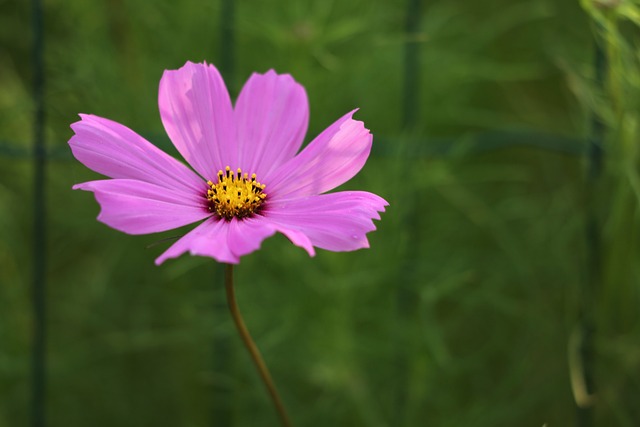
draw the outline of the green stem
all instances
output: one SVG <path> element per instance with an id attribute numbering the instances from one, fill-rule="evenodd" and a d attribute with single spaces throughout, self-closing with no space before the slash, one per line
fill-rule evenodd
<path id="1" fill-rule="evenodd" d="M 243 320 L 236 301 L 233 283 L 233 265 L 226 263 L 225 270 L 225 285 L 228 305 L 235 324 L 240 335 L 255 364 L 262 379 L 268 391 L 274 405 L 281 419 L 282 423 L 285 427 L 292 427 L 292 424 L 276 389 L 268 369 L 256 345 L 250 335 Z"/>

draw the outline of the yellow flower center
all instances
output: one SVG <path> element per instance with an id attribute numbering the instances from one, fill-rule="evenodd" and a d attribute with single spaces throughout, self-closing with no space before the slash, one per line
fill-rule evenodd
<path id="1" fill-rule="evenodd" d="M 243 176 L 242 170 L 238 168 L 236 173 L 232 172 L 228 165 L 223 173 L 222 169 L 218 173 L 218 183 L 208 181 L 207 200 L 211 201 L 209 209 L 213 212 L 217 213 L 220 217 L 230 220 L 234 217 L 239 218 L 244 218 L 250 216 L 258 210 L 266 198 L 266 195 L 263 191 L 266 186 L 256 181 L 256 174 L 252 174 L 250 178 L 246 172 Z"/>

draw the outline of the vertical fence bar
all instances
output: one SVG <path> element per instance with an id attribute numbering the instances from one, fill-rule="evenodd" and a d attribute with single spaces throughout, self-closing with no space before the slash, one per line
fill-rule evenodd
<path id="1" fill-rule="evenodd" d="M 44 67 L 44 28 L 42 0 L 32 0 L 33 58 L 33 97 L 35 108 L 34 120 L 33 161 L 33 209 L 34 214 L 33 225 L 33 262 L 32 293 L 33 319 L 32 342 L 31 379 L 31 426 L 36 427 L 45 427 L 45 415 L 46 364 L 46 325 L 45 321 L 46 309 L 45 302 L 46 284 L 45 280 L 46 260 L 46 186 L 45 174 L 46 170 L 45 135 L 45 118 L 44 95 L 45 82 Z"/>
<path id="2" fill-rule="evenodd" d="M 212 422 L 211 427 L 232 427 L 234 423 L 232 407 L 233 395 L 233 387 L 231 386 L 233 366 L 233 349 L 231 337 L 229 331 L 218 328 L 214 331 L 212 344 L 213 350 L 213 400 L 211 408 Z M 224 269 L 222 264 L 216 264 L 213 270 L 214 282 L 213 316 L 214 320 L 213 324 L 218 326 L 227 323 L 229 316 L 225 298 L 223 282 Z"/>
<path id="3" fill-rule="evenodd" d="M 221 6 L 220 23 L 220 43 L 219 66 L 221 73 L 227 82 L 227 86 L 231 86 L 231 90 L 235 90 L 235 35 L 234 31 L 235 15 L 235 7 L 234 0 L 222 0 Z"/>
<path id="4" fill-rule="evenodd" d="M 233 398 L 232 376 L 234 356 L 234 346 L 229 331 L 217 330 L 213 337 L 213 356 L 214 382 L 213 386 L 212 427 L 231 427 L 235 424 L 233 416 L 232 404 Z M 232 96 L 236 94 L 235 73 L 235 5 L 234 0 L 221 0 L 221 5 L 219 26 L 220 30 L 219 36 L 220 40 L 218 59 L 218 67 Z M 213 308 L 216 325 L 226 324 L 229 317 L 223 283 L 224 268 L 217 264 L 214 273 L 216 290 Z"/>
<path id="5" fill-rule="evenodd" d="M 403 280 L 400 281 L 396 290 L 396 315 L 397 321 L 395 329 L 395 379 L 394 402 L 392 426 L 399 427 L 406 424 L 406 406 L 410 375 L 409 364 L 409 341 L 404 330 L 407 324 L 411 324 L 411 319 L 415 316 L 417 308 L 415 294 L 415 290 L 411 287 L 414 277 L 414 264 L 419 256 L 412 247 L 407 252 L 414 255 L 406 257 L 405 265 L 403 269 Z M 403 112 L 401 125 L 403 131 L 407 134 L 413 134 L 416 130 L 420 113 L 419 102 L 420 73 L 419 56 L 419 39 L 418 35 L 422 0 L 407 0 L 404 33 L 405 37 L 403 59 L 403 79 L 402 106 Z M 421 202 L 419 196 L 413 198 L 414 202 L 404 213 L 406 223 L 415 225 L 411 228 L 418 232 L 416 213 Z M 405 146 L 404 150 L 408 150 L 412 147 Z"/>
<path id="6" fill-rule="evenodd" d="M 585 225 L 586 243 L 586 277 L 582 291 L 580 313 L 580 341 L 579 352 L 582 368 L 583 382 L 585 389 L 582 395 L 589 398 L 583 401 L 577 401 L 577 427 L 588 427 L 593 425 L 593 401 L 590 397 L 595 396 L 594 361 L 594 337 L 596 328 L 594 314 L 596 298 L 596 292 L 602 280 L 602 262 L 600 224 L 597 213 L 597 199 L 596 194 L 603 167 L 604 153 L 603 147 L 605 130 L 605 125 L 598 112 L 593 112 L 591 117 L 590 132 L 587 149 L 586 194 L 586 221 Z M 608 64 L 602 44 L 603 40 L 598 40 L 595 45 L 595 55 L 594 62 L 596 87 L 600 91 L 604 90 Z"/>
<path id="7" fill-rule="evenodd" d="M 419 115 L 419 92 L 420 86 L 419 45 L 419 40 L 418 35 L 421 6 L 421 0 L 407 0 L 407 8 L 405 22 L 405 29 L 404 60 L 403 99 L 403 121 L 402 125 L 405 130 L 415 128 Z"/>

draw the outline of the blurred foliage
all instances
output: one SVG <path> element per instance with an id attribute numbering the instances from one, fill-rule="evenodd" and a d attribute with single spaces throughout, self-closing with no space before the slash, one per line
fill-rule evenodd
<path id="1" fill-rule="evenodd" d="M 638 245 L 640 208 L 640 50 L 640 2 L 633 0 L 583 2 L 583 6 L 592 19 L 597 39 L 609 64 L 601 90 L 583 97 L 583 102 L 604 119 L 609 129 L 606 148 L 607 160 L 606 179 L 596 193 L 603 229 L 603 251 L 602 282 L 596 292 L 597 303 L 593 307 L 597 326 L 602 337 L 598 342 L 598 352 L 600 360 L 598 380 L 600 384 L 599 396 L 603 405 L 611 408 L 610 417 L 619 425 L 636 425 L 640 417 L 640 408 L 630 406 L 621 411 L 627 397 L 640 398 L 640 346 L 637 339 L 640 335 L 640 317 L 638 312 L 640 268 L 638 261 L 640 250 Z"/>
<path id="2" fill-rule="evenodd" d="M 375 154 L 357 177 L 343 187 L 377 192 L 392 204 L 370 237 L 371 249 L 352 253 L 319 252 L 313 260 L 281 236 L 267 240 L 260 251 L 244 258 L 237 270 L 237 293 L 240 306 L 297 426 L 454 426 L 573 425 L 576 411 L 570 383 L 569 342 L 579 318 L 588 273 L 584 217 L 593 192 L 603 241 L 602 273 L 594 298 L 597 399 L 594 408 L 594 425 L 637 426 L 640 372 L 638 166 L 640 77 L 637 0 L 562 2 L 549 0 L 472 2 L 461 0 L 423 2 L 417 34 L 404 32 L 407 1 L 235 2 L 235 45 L 224 45 L 220 37 L 220 2 L 103 0 L 90 2 L 51 0 L 45 1 L 47 146 L 54 154 L 41 189 L 47 200 L 48 356 L 48 418 L 50 426 L 277 426 L 277 419 L 256 374 L 235 333 L 224 303 L 221 269 L 212 260 L 186 256 L 155 268 L 152 261 L 169 243 L 145 247 L 182 231 L 153 236 L 127 236 L 94 221 L 99 209 L 89 194 L 69 191 L 72 185 L 96 176 L 70 157 L 66 144 L 78 112 L 92 113 L 124 123 L 174 154 L 157 115 L 157 86 L 163 70 L 180 67 L 186 60 L 216 62 L 226 48 L 235 50 L 235 73 L 225 76 L 234 95 L 251 72 L 270 69 L 290 73 L 307 88 L 311 108 L 310 139 L 352 107 L 374 134 Z M 0 427 L 27 424 L 31 316 L 29 297 L 33 207 L 31 163 L 26 153 L 32 137 L 30 4 L 0 0 L 0 398 Z M 594 190 L 586 185 L 584 159 L 542 140 L 493 150 L 490 139 L 471 144 L 477 135 L 547 135 L 587 142 L 591 114 L 601 116 L 607 125 L 605 172 Z M 403 51 L 408 41 L 419 45 L 418 123 L 403 130 Z M 603 47 L 609 66 L 605 84 L 597 82 L 593 63 L 594 39 Z M 422 150 L 444 140 L 447 150 Z"/>

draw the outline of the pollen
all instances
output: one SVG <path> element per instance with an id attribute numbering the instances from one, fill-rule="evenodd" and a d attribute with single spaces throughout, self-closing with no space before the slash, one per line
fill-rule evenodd
<path id="1" fill-rule="evenodd" d="M 267 196 L 264 192 L 265 185 L 259 183 L 256 179 L 256 173 L 250 176 L 239 168 L 233 173 L 228 165 L 223 172 L 221 169 L 217 174 L 218 182 L 207 181 L 209 188 L 207 191 L 206 199 L 210 202 L 209 209 L 226 220 L 230 220 L 234 217 L 241 219 L 248 217 L 257 212 L 265 200 Z"/>

